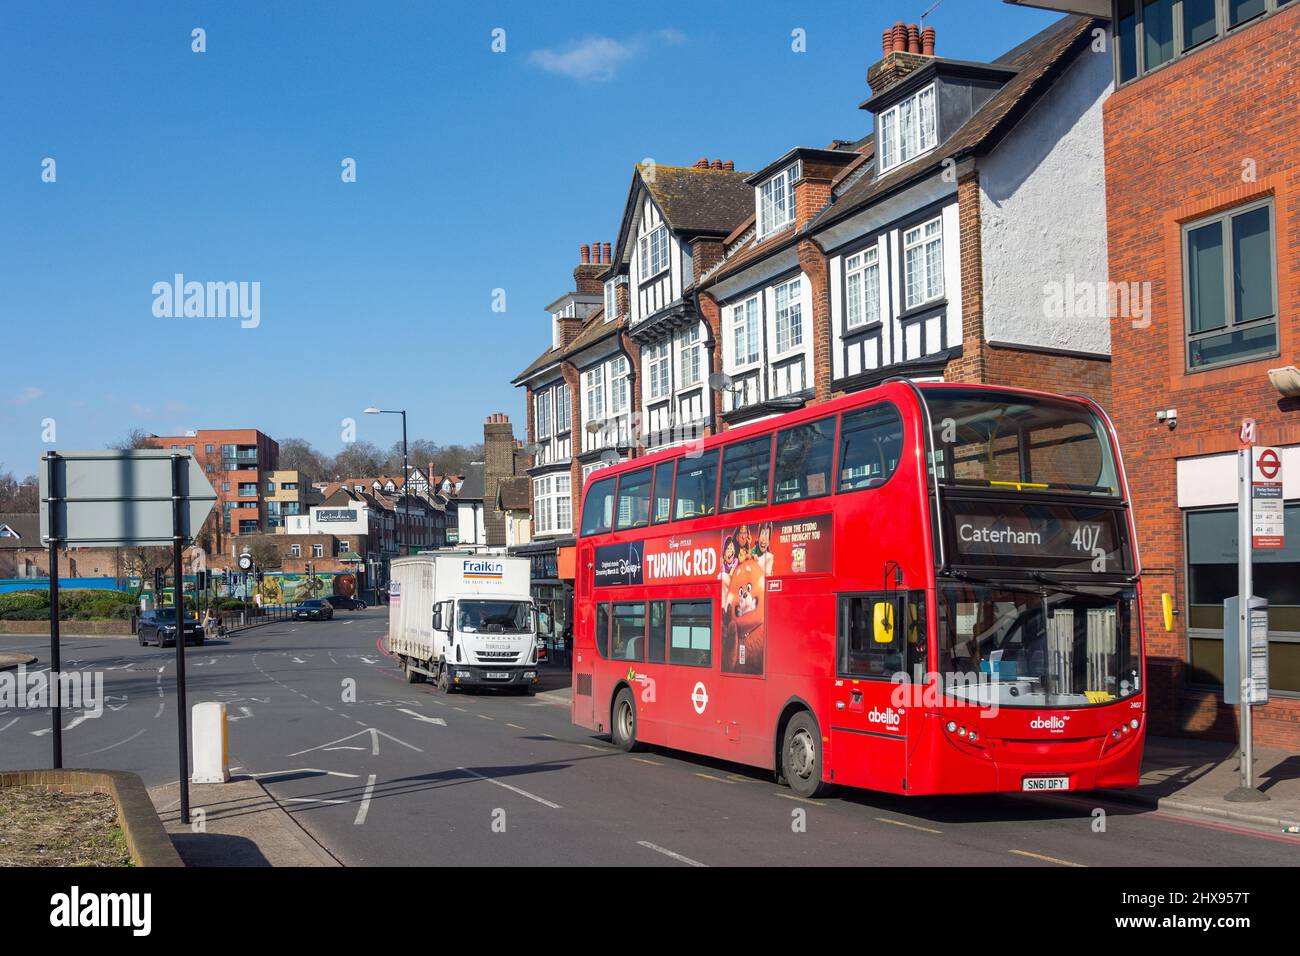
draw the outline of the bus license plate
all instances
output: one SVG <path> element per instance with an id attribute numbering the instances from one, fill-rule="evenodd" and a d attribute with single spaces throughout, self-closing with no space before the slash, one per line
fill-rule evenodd
<path id="1" fill-rule="evenodd" d="M 1066 775 L 1056 777 L 1027 777 L 1022 780 L 1022 791 L 1027 792 L 1061 791 L 1069 790 L 1069 779 Z"/>
<path id="2" fill-rule="evenodd" d="M 498 679 L 503 680 L 509 678 L 509 674 L 505 672 L 487 672 L 485 675 L 486 679 Z"/>

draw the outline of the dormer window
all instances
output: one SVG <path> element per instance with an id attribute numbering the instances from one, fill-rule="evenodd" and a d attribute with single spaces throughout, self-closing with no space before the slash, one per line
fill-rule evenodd
<path id="1" fill-rule="evenodd" d="M 800 174 L 800 163 L 796 162 L 762 183 L 756 188 L 757 230 L 758 237 L 762 239 L 792 222 L 795 217 L 794 184 Z"/>
<path id="2" fill-rule="evenodd" d="M 937 119 L 935 107 L 935 88 L 933 84 L 877 115 L 877 149 L 879 157 L 879 168 L 882 174 L 938 146 Z"/>
<path id="3" fill-rule="evenodd" d="M 669 247 L 667 230 L 665 226 L 661 225 L 640 239 L 640 259 L 641 279 L 644 280 L 654 276 L 667 269 L 669 264 Z"/>

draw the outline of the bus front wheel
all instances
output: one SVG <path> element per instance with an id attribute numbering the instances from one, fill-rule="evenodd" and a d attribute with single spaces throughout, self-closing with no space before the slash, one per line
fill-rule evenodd
<path id="1" fill-rule="evenodd" d="M 820 735 L 816 722 L 807 711 L 796 714 L 787 724 L 782 749 L 781 769 L 783 778 L 795 793 L 806 798 L 812 798 L 824 793 L 829 788 L 822 780 L 823 759 Z"/>
<path id="2" fill-rule="evenodd" d="M 611 741 L 623 751 L 633 751 L 637 745 L 636 737 L 637 721 L 634 695 L 629 688 L 624 687 L 616 696 L 612 710 L 611 729 Z"/>

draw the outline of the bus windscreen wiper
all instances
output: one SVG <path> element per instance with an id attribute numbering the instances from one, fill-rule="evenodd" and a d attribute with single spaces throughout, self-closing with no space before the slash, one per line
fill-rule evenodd
<path id="1" fill-rule="evenodd" d="M 1097 593 L 1078 589 L 1054 580 L 1040 571 L 1035 571 L 1030 574 L 1034 579 L 1059 591 L 1076 596 L 1093 598 L 1100 597 Z M 1116 590 L 1120 589 L 1120 585 L 1106 584 L 1098 587 L 1108 587 Z"/>

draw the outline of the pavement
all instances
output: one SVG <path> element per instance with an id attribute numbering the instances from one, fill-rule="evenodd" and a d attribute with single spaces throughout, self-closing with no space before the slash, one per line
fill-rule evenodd
<path id="1" fill-rule="evenodd" d="M 36 661 L 36 657 L 30 653 L 24 652 L 20 652 L 0 651 L 0 670 L 13 669 L 21 666 L 28 665 Z"/>
<path id="2" fill-rule="evenodd" d="M 1230 753 L 1189 754 L 1182 746 L 1151 739 L 1149 765 L 1154 776 L 1137 792 L 1144 804 L 1115 791 L 1046 797 L 1023 794 L 921 798 L 847 790 L 817 801 L 799 799 L 764 770 L 660 748 L 627 754 L 569 720 L 567 669 L 545 667 L 541 692 L 531 698 L 491 691 L 443 694 L 430 684 L 408 685 L 383 647 L 388 609 L 376 607 L 322 621 L 267 625 L 186 651 L 189 704 L 212 699 L 227 704 L 232 784 L 195 787 L 194 806 L 208 809 L 203 834 L 177 832 L 178 846 L 190 861 L 266 865 L 320 848 L 342 865 L 878 865 L 1120 866 L 1293 865 L 1300 856 L 1300 839 L 1271 824 L 1209 815 L 1159 801 L 1162 796 L 1210 807 L 1210 794 L 1228 792 L 1214 773 L 1231 775 Z M 103 673 L 106 707 L 97 719 L 74 711 L 63 715 L 66 764 L 132 770 L 152 788 L 176 787 L 175 652 L 97 637 L 64 641 L 65 666 Z M 0 769 L 48 766 L 50 744 L 46 711 L 0 711 Z M 1260 772 L 1278 807 L 1296 785 L 1281 758 Z M 39 653 L 40 636 L 4 639 L 4 649 Z M 1276 816 L 1277 810 L 1249 804 L 1243 812 Z M 165 809 L 176 798 L 164 788 L 156 799 Z"/>
<path id="3" fill-rule="evenodd" d="M 178 852 L 187 866 L 206 867 L 338 867 L 340 863 L 304 831 L 293 818 L 255 778 L 236 775 L 226 784 L 191 784 L 189 792 L 191 823 L 187 825 L 181 821 L 179 789 L 175 782 L 150 789 L 150 796 Z"/>
<path id="4" fill-rule="evenodd" d="M 1141 805 L 1162 809 L 1197 813 L 1280 829 L 1300 828 L 1300 757 L 1278 749 L 1254 748 L 1255 787 L 1269 798 L 1266 802 L 1229 802 L 1223 797 L 1239 785 L 1240 762 L 1236 744 L 1148 736 L 1146 740 L 1141 781 L 1137 790 L 1117 792 L 1110 795 Z"/>

